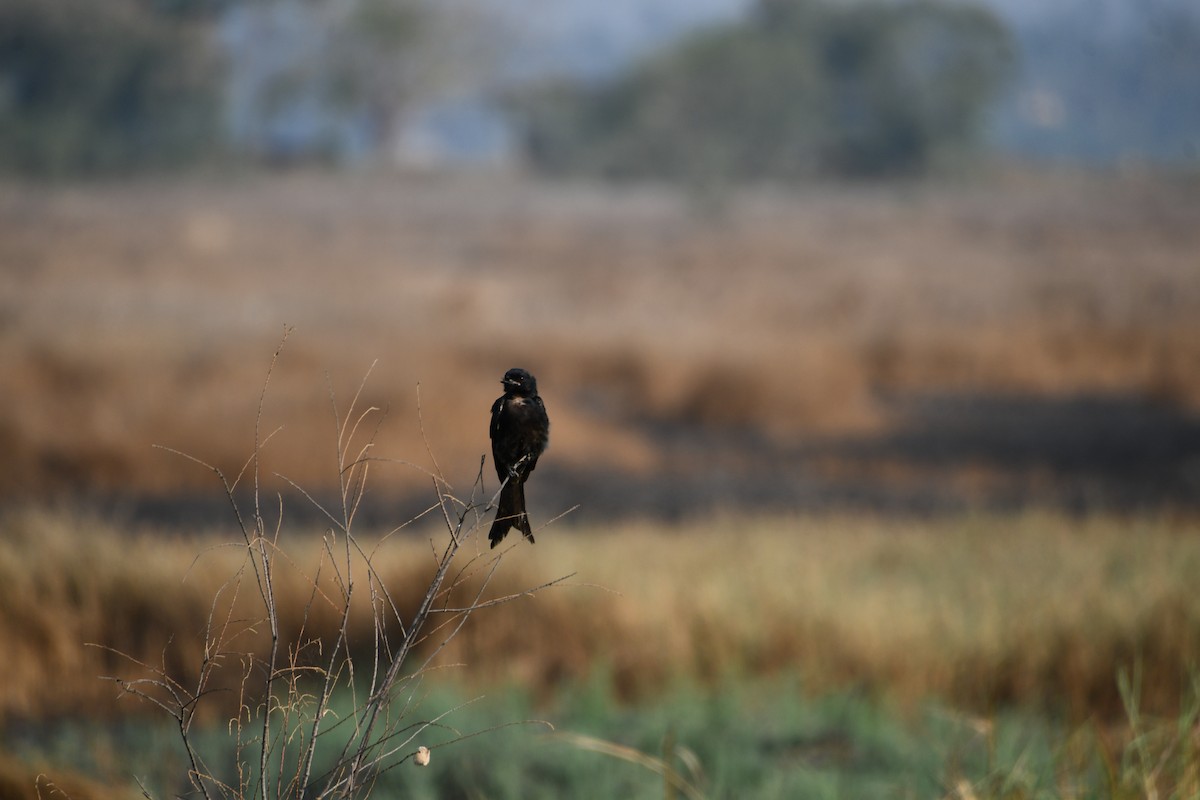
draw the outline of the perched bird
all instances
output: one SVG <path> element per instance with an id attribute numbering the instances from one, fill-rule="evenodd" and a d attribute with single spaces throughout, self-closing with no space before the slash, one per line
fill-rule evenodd
<path id="1" fill-rule="evenodd" d="M 517 527 L 532 544 L 534 539 L 526 511 L 524 485 L 548 443 L 549 421 L 542 399 L 538 396 L 535 377 L 524 369 L 514 368 L 507 371 L 502 380 L 504 394 L 495 401 L 491 410 L 490 436 L 493 456 L 498 477 L 503 484 L 499 498 L 497 514 L 489 534 L 492 549 L 497 546 L 512 527 Z"/>

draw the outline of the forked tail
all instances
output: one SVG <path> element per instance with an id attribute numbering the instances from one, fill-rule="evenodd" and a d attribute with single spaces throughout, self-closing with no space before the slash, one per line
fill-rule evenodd
<path id="1" fill-rule="evenodd" d="M 524 482 L 510 479 L 501 490 L 496 517 L 489 532 L 490 547 L 495 548 L 505 537 L 512 527 L 517 527 L 531 544 L 535 542 L 525 508 Z"/>

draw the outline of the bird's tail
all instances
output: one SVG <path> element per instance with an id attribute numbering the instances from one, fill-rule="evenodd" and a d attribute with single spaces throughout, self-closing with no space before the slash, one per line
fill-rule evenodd
<path id="1" fill-rule="evenodd" d="M 524 486 L 523 481 L 517 481 L 510 478 L 501 489 L 496 516 L 489 533 L 490 547 L 495 548 L 504 538 L 511 527 L 517 527 L 531 544 L 535 542 L 525 508 Z"/>

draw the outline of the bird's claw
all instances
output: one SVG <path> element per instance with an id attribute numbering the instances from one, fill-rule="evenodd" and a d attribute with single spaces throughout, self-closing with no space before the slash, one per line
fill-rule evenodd
<path id="1" fill-rule="evenodd" d="M 507 469 L 511 480 L 520 480 L 520 468 L 530 460 L 530 455 L 526 454 L 519 459 Z"/>

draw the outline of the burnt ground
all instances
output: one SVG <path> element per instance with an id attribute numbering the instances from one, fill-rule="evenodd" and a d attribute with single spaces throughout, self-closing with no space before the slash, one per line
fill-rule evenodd
<path id="1" fill-rule="evenodd" d="M 646 424 L 679 473 L 663 480 L 628 479 L 617 475 L 569 475 L 548 471 L 553 494 L 581 497 L 580 516 L 634 515 L 679 518 L 714 509 L 786 511 L 862 510 L 893 513 L 937 513 L 972 509 L 1013 510 L 1029 507 L 1052 508 L 1077 513 L 1200 509 L 1200 416 L 1137 398 L 1095 395 L 1052 398 L 955 393 L 889 399 L 895 425 L 878 435 L 821 438 L 791 446 L 780 446 L 751 431 L 698 431 L 657 423 Z"/>
<path id="2" fill-rule="evenodd" d="M 756 431 L 675 424 L 658 419 L 636 421 L 660 453 L 662 466 L 651 475 L 564 468 L 549 453 L 533 477 L 529 491 L 531 510 L 541 522 L 578 504 L 567 520 L 574 524 L 629 519 L 685 520 L 709 513 L 861 512 L 920 515 L 1035 508 L 1077 513 L 1200 512 L 1200 415 L 1138 398 L 1113 395 L 1081 395 L 1057 398 L 969 393 L 937 393 L 886 399 L 893 424 L 884 432 L 871 435 L 817 437 L 793 443 L 778 443 Z M 181 525 L 201 525 L 229 518 L 229 502 L 215 494 L 181 497 L 94 497 L 108 511 L 129 519 Z M 378 489 L 367 496 L 359 521 L 388 526 L 414 515 L 430 504 L 431 491 L 399 496 Z M 320 516 L 300 494 L 284 492 L 289 519 L 316 522 Z"/>
<path id="3" fill-rule="evenodd" d="M 0 284 L 0 506 L 65 498 L 126 516 L 182 524 L 228 517 L 228 507 L 203 469 L 151 446 L 164 444 L 236 473 L 253 445 L 265 373 L 285 325 L 295 327 L 261 407 L 262 433 L 284 428 L 267 449 L 272 465 L 314 492 L 338 483 L 330 399 L 344 409 L 370 371 L 360 406 L 387 409 L 379 450 L 429 466 L 434 451 L 459 491 L 468 490 L 486 441 L 486 416 L 504 369 L 519 364 L 537 373 L 553 419 L 552 448 L 531 483 L 530 501 L 540 521 L 578 503 L 578 521 L 626 517 L 677 519 L 707 513 L 850 510 L 909 513 L 1049 507 L 1079 511 L 1196 509 L 1200 402 L 1200 186 L 1168 176 L 1013 175 L 974 183 L 746 190 L 715 220 L 664 188 L 544 184 L 525 180 L 302 174 L 221 182 L 155 181 L 63 187 L 0 186 L 0 267 L 19 279 Z M 433 495 L 424 475 L 391 476 L 381 469 L 363 510 L 382 525 L 406 518 Z M 316 517 L 298 495 L 288 513 Z"/>

